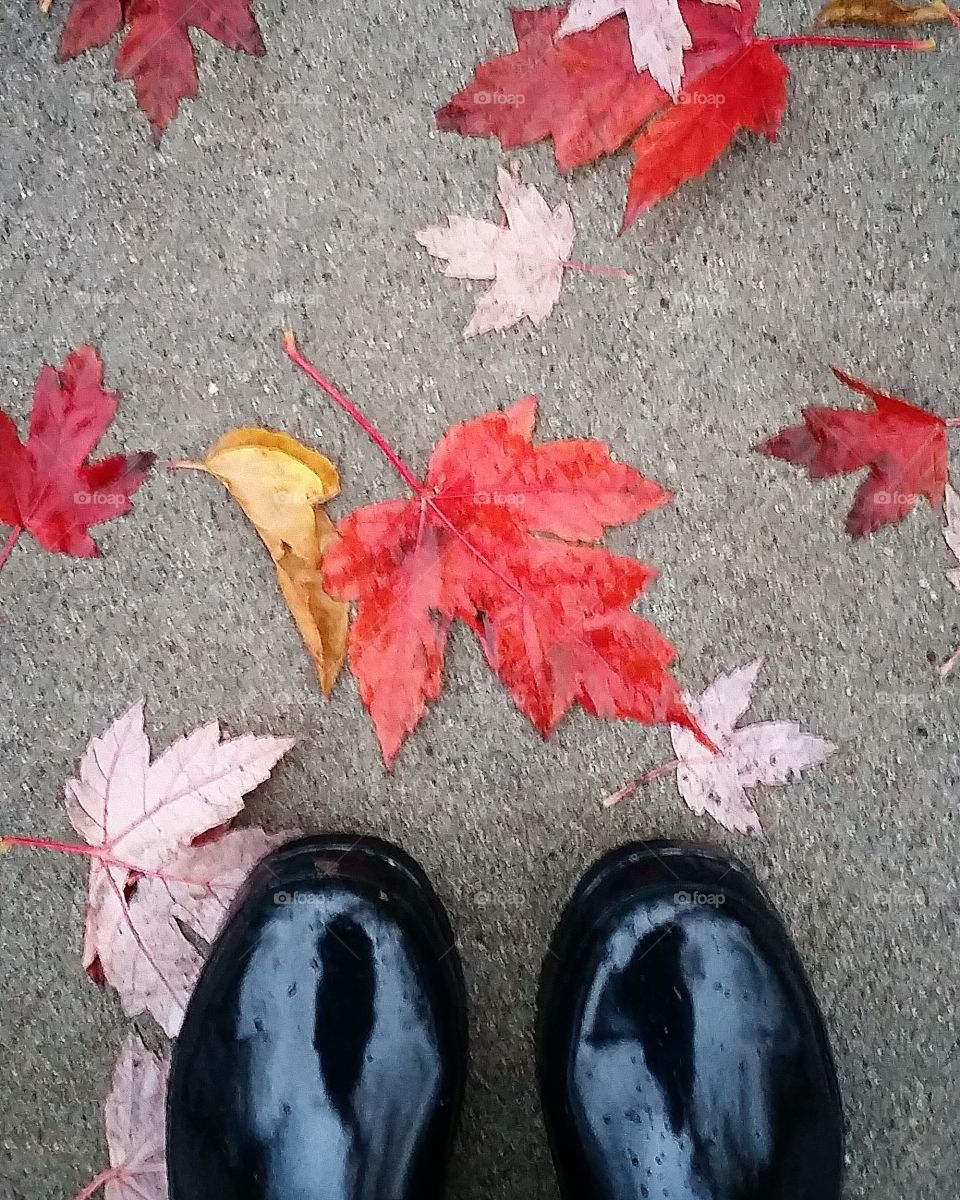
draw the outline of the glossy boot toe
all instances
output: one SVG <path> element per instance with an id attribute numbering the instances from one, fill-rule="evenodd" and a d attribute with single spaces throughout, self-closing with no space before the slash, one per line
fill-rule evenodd
<path id="1" fill-rule="evenodd" d="M 843 1123 L 840 1094 L 823 1019 L 787 930 L 756 880 L 742 864 L 714 849 L 677 843 L 655 842 L 627 845 L 603 858 L 582 879 L 561 918 L 543 971 L 539 1003 L 538 1067 L 545 1120 L 562 1191 L 567 1200 L 840 1200 L 843 1155 Z"/>
<path id="2" fill-rule="evenodd" d="M 255 868 L 238 897 L 204 967 L 174 1048 L 168 1099 L 167 1148 L 170 1200 L 439 1200 L 463 1092 L 467 1056 L 465 998 L 459 960 L 446 914 L 421 869 L 399 849 L 376 839 L 320 835 L 283 845 Z"/>

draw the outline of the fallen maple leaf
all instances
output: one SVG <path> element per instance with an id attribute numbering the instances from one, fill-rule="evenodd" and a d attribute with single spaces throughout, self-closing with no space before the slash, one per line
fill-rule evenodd
<path id="1" fill-rule="evenodd" d="M 775 140 L 787 105 L 786 84 L 789 74 L 786 64 L 768 45 L 753 43 L 731 60 L 714 68 L 682 92 L 681 102 L 649 122 L 630 146 L 635 162 L 629 181 L 622 231 L 627 228 L 642 214 L 684 182 L 704 174 L 743 128 Z"/>
<path id="2" fill-rule="evenodd" d="M 414 491 L 414 499 L 388 501 L 364 507 L 340 522 L 324 563 L 325 582 L 331 593 L 359 603 L 349 638 L 349 658 L 388 766 L 439 691 L 448 627 L 458 617 L 477 634 L 491 667 L 542 735 L 547 736 L 575 702 L 594 715 L 682 723 L 703 737 L 681 701 L 679 688 L 666 669 L 676 656 L 672 645 L 650 624 L 630 611 L 630 605 L 656 574 L 650 567 L 602 548 L 572 543 L 601 537 L 606 527 L 627 523 L 670 500 L 670 494 L 632 468 L 616 462 L 603 442 L 572 440 L 533 445 L 536 398 L 527 396 L 509 408 L 451 428 L 435 448 L 424 483 L 419 480 L 356 407 L 301 355 L 291 333 L 283 341 L 291 360 L 363 426 Z"/>
<path id="3" fill-rule="evenodd" d="M 944 540 L 959 565 L 945 572 L 948 581 L 955 590 L 960 592 L 960 496 L 952 486 L 947 484 L 945 490 L 944 504 L 945 524 L 943 531 Z M 960 646 L 941 667 L 939 672 L 943 678 L 949 675 L 960 661 Z"/>
<path id="4" fill-rule="evenodd" d="M 276 567 L 278 583 L 316 667 L 324 693 L 328 696 L 344 662 L 348 622 L 348 606 L 331 598 L 323 588 L 321 569 L 325 551 L 335 535 L 333 523 L 319 506 L 339 493 L 339 473 L 327 458 L 285 434 L 257 428 L 241 428 L 220 438 L 201 462 L 185 461 L 170 463 L 171 467 L 205 470 L 216 477 L 236 499 L 268 549 Z"/>
<path id="5" fill-rule="evenodd" d="M 947 428 L 960 420 L 947 421 L 900 398 L 882 393 L 835 368 L 831 368 L 839 382 L 874 401 L 874 412 L 863 412 L 808 405 L 803 411 L 804 424 L 788 427 L 754 447 L 759 452 L 805 468 L 811 479 L 821 479 L 870 467 L 869 473 L 858 489 L 845 525 L 851 536 L 864 536 L 887 524 L 899 522 L 911 511 L 919 497 L 926 497 L 933 507 L 942 504 L 947 474 Z"/>
<path id="6" fill-rule="evenodd" d="M 896 0 L 830 0 L 820 11 L 814 21 L 814 27 L 859 24 L 901 27 L 952 20 L 951 11 L 942 2 L 913 6 L 900 3 Z"/>
<path id="7" fill-rule="evenodd" d="M 524 184 L 504 169 L 498 168 L 498 199 L 506 219 L 506 226 L 468 217 L 449 215 L 447 225 L 429 226 L 415 233 L 417 240 L 432 256 L 447 259 L 446 276 L 495 281 L 479 300 L 463 333 L 465 338 L 493 330 L 507 329 L 526 317 L 538 328 L 543 325 L 559 298 L 565 268 L 576 268 L 628 277 L 630 273 L 614 268 L 594 267 L 569 260 L 575 237 L 573 215 L 565 201 L 552 210 L 535 186 Z"/>
<path id="8" fill-rule="evenodd" d="M 63 28 L 57 59 L 64 62 L 90 49 L 105 45 L 118 33 L 125 31 L 116 59 L 117 75 L 133 82 L 138 104 L 148 117 L 158 138 L 176 115 L 181 99 L 196 97 L 199 86 L 196 59 L 190 36 L 191 27 L 200 29 L 229 48 L 255 56 L 264 54 L 264 44 L 248 0 L 75 0 Z"/>
<path id="9" fill-rule="evenodd" d="M 684 85 L 676 97 L 680 112 L 670 103 L 678 82 L 676 36 L 670 54 L 662 56 L 663 38 L 658 36 L 657 72 L 665 87 L 647 70 L 637 72 L 630 36 L 643 22 L 614 15 L 587 29 L 595 14 L 625 10 L 666 12 L 667 0 L 576 0 L 570 9 L 563 4 L 530 11 L 511 11 L 519 49 L 477 65 L 472 81 L 436 112 L 438 129 L 474 136 L 496 136 L 505 149 L 532 144 L 551 136 L 559 169 L 567 170 L 613 152 L 641 130 L 632 147 L 636 159 L 623 229 L 643 210 L 681 183 L 705 172 L 742 128 L 757 130 L 774 139 L 786 104 L 787 67 L 774 54 L 775 49 L 798 45 L 917 50 L 933 49 L 934 41 L 853 38 L 804 34 L 761 38 L 753 32 L 760 0 L 743 0 L 741 8 L 698 0 L 677 0 L 677 8 L 692 45 L 682 55 Z M 671 19 L 678 32 L 671 1 Z"/>
<path id="10" fill-rule="evenodd" d="M 945 576 L 956 591 L 960 592 L 960 496 L 952 486 L 947 484 L 945 491 L 944 505 L 945 523 L 943 534 L 945 541 L 958 563 L 958 567 L 947 571 Z"/>
<path id="11" fill-rule="evenodd" d="M 576 238 L 572 213 L 565 201 L 552 211 L 536 187 L 521 183 L 500 167 L 498 171 L 498 199 L 507 220 L 506 227 L 468 217 L 449 216 L 447 227 L 431 226 L 416 233 L 417 240 L 431 255 L 447 259 L 446 275 L 471 279 L 494 279 L 494 283 L 478 301 L 473 314 L 463 332 L 465 339 L 487 331 L 506 329 L 527 317 L 538 328 L 545 322 L 560 295 L 564 268 Z"/>
<path id="12" fill-rule="evenodd" d="M 131 510 L 131 497 L 146 477 L 156 457 L 152 454 L 113 455 L 90 464 L 87 460 L 116 414 L 119 396 L 103 389 L 103 365 L 95 349 L 83 344 L 68 355 L 61 370 L 45 364 L 37 377 L 27 442 L 22 444 L 13 420 L 0 409 L 0 522 L 13 528 L 0 554 L 0 568 L 5 563 L 24 528 L 46 549 L 81 557 L 94 557 L 100 553 L 88 529 Z"/>
<path id="13" fill-rule="evenodd" d="M 761 664 L 760 659 L 716 679 L 699 697 L 683 696 L 689 710 L 718 748 L 718 754 L 707 753 L 685 728 L 672 724 L 670 732 L 677 759 L 637 777 L 604 801 L 605 808 L 616 804 L 645 783 L 664 774 L 675 772 L 680 795 L 696 815 L 708 814 L 731 832 L 761 833 L 760 820 L 746 792 L 759 785 L 771 786 L 785 783 L 808 767 L 822 762 L 837 749 L 833 743 L 802 731 L 800 725 L 791 721 L 768 721 L 737 728 L 737 723 L 749 707 L 752 690 Z"/>
<path id="14" fill-rule="evenodd" d="M 641 125 L 670 102 L 670 95 L 646 72 L 638 73 L 634 64 L 626 20 L 617 16 L 586 32 L 558 37 L 568 9 L 561 5 L 532 10 L 510 11 L 519 49 L 477 65 L 473 82 L 454 95 L 436 114 L 439 129 L 475 136 L 497 136 L 505 150 L 552 137 L 558 166 L 563 172 L 618 150 Z M 756 16 L 759 0 L 744 0 L 743 9 L 703 5 L 700 0 L 679 0 L 681 14 L 693 34 L 695 46 L 685 57 L 688 84 L 741 48 Z"/>
<path id="15" fill-rule="evenodd" d="M 170 1036 L 176 1036 L 188 1001 L 201 970 L 203 957 L 180 928 L 183 924 L 208 943 L 212 942 L 240 885 L 252 869 L 282 838 L 266 834 L 262 829 L 253 827 L 231 830 L 214 839 L 186 849 L 167 860 L 157 874 L 138 879 L 124 904 L 113 894 L 98 903 L 97 945 L 103 974 L 118 991 L 127 1016 L 150 1011 Z"/>
<path id="16" fill-rule="evenodd" d="M 557 33 L 558 37 L 594 29 L 603 22 L 622 13 L 627 21 L 633 61 L 638 72 L 648 70 L 657 83 L 675 99 L 679 93 L 683 70 L 683 54 L 693 46 L 691 34 L 685 23 L 677 0 L 572 0 Z M 738 9 L 738 0 L 703 0 Z"/>
<path id="17" fill-rule="evenodd" d="M 168 906 L 173 918 L 186 924 L 207 943 L 212 943 L 217 935 L 235 895 L 252 870 L 272 849 L 298 835 L 290 832 L 270 835 L 256 825 L 235 829 L 185 848 L 166 864 L 163 876 L 149 876 L 139 880 L 131 908 L 152 907 L 165 910 Z"/>
<path id="18" fill-rule="evenodd" d="M 190 844 L 202 835 L 225 826 L 243 809 L 243 796 L 265 780 L 280 757 L 296 743 L 294 739 L 245 735 L 222 742 L 218 722 L 210 722 L 174 743 L 151 764 L 141 701 L 92 741 L 80 762 L 79 775 L 67 781 L 65 799 L 68 819 L 88 845 L 78 846 L 36 837 L 0 836 L 0 845 L 31 847 L 84 855 L 91 859 L 83 956 L 83 968 L 97 981 L 106 980 L 116 989 L 128 1017 L 149 1010 L 168 1034 L 175 1037 L 200 961 L 198 953 L 174 926 L 177 918 L 191 919 L 200 934 L 211 927 L 209 913 L 191 889 L 196 888 L 214 904 L 228 900 L 239 868 L 257 848 L 257 838 L 246 831 L 222 847 L 205 843 L 200 861 L 190 854 Z M 160 904 L 160 893 L 147 884 L 148 898 L 136 898 L 145 878 L 163 880 L 170 897 Z M 181 875 L 184 862 L 200 874 Z"/>
<path id="19" fill-rule="evenodd" d="M 165 1148 L 166 1098 L 169 1062 L 148 1051 L 136 1033 L 131 1031 L 124 1043 L 114 1071 L 111 1090 L 105 1104 L 105 1127 L 111 1166 L 99 1174 L 75 1196 L 74 1200 L 89 1200 L 103 1187 L 106 1200 L 168 1200 Z"/>

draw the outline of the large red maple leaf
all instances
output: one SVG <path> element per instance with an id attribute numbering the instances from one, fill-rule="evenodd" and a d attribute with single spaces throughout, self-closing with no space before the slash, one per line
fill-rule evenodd
<path id="1" fill-rule="evenodd" d="M 642 212 L 685 181 L 705 173 L 742 128 L 775 138 L 786 107 L 787 67 L 775 52 L 777 46 L 816 44 L 920 50 L 933 48 L 931 42 L 812 36 L 759 37 L 753 32 L 760 0 L 743 0 L 739 7 L 696 0 L 679 0 L 680 13 L 691 43 L 683 58 L 683 87 L 675 103 L 648 71 L 636 71 L 626 16 L 614 16 L 589 30 L 557 37 L 567 12 L 567 5 L 511 13 L 519 49 L 477 65 L 472 81 L 436 112 L 439 129 L 477 136 L 496 136 L 507 149 L 552 137 L 559 169 L 568 170 L 615 151 L 640 131 L 632 147 L 636 160 L 630 182 L 624 229 Z"/>
<path id="2" fill-rule="evenodd" d="M 567 12 L 567 5 L 510 11 L 519 49 L 476 66 L 473 80 L 436 113 L 439 129 L 477 136 L 496 136 L 506 150 L 553 137 L 557 164 L 564 172 L 615 151 L 645 122 L 672 100 L 648 72 L 638 73 L 634 64 L 626 18 L 616 16 L 592 30 L 553 40 Z M 744 0 L 742 8 L 704 4 L 699 0 L 680 0 L 680 9 L 695 44 L 685 57 L 685 78 L 688 84 L 743 48 L 756 18 L 759 0 Z"/>
<path id="3" fill-rule="evenodd" d="M 129 511 L 133 494 L 145 478 L 156 456 L 151 453 L 117 454 L 89 464 L 86 460 L 116 414 L 118 395 L 103 389 L 103 365 L 95 349 L 84 344 L 69 354 L 61 370 L 44 364 L 37 379 L 27 442 L 22 445 L 13 420 L 0 409 L 0 522 L 14 527 L 0 558 L 2 565 L 19 533 L 26 529 L 47 549 L 85 558 L 100 553 L 88 528 Z"/>
<path id="4" fill-rule="evenodd" d="M 190 36 L 190 28 L 199 28 L 231 49 L 256 56 L 264 54 L 262 37 L 248 0 L 74 0 L 61 36 L 57 59 L 64 61 L 94 47 L 102 46 L 126 27 L 126 33 L 117 52 L 117 74 L 133 82 L 139 107 L 146 113 L 158 137 L 177 113 L 180 100 L 197 96 L 199 85 L 195 55 Z"/>
<path id="5" fill-rule="evenodd" d="M 324 564 L 325 585 L 332 595 L 359 603 L 349 640 L 349 657 L 388 766 L 439 692 L 448 628 L 457 617 L 477 634 L 490 665 L 541 734 L 548 735 L 574 703 L 596 716 L 678 724 L 691 729 L 709 745 L 685 706 L 678 685 L 666 670 L 677 656 L 673 646 L 650 624 L 629 609 L 656 573 L 648 566 L 586 542 L 669 501 L 671 494 L 633 468 L 616 462 L 605 444 L 581 438 L 534 445 L 535 397 L 526 397 L 508 408 L 450 428 L 435 448 L 424 482 L 418 481 L 346 399 L 303 358 L 289 335 L 284 345 L 293 360 L 372 431 L 414 491 L 414 498 L 373 503 L 338 524 L 339 540 L 328 549 Z"/>
<path id="6" fill-rule="evenodd" d="M 943 503 L 947 478 L 948 426 L 949 422 L 900 398 L 883 393 L 833 367 L 837 380 L 874 401 L 874 411 L 863 412 L 810 405 L 803 410 L 804 424 L 787 427 L 755 447 L 759 452 L 803 467 L 811 479 L 821 479 L 869 468 L 869 473 L 858 489 L 845 526 L 852 536 L 864 536 L 887 524 L 902 521 L 922 496 L 937 508 Z"/>

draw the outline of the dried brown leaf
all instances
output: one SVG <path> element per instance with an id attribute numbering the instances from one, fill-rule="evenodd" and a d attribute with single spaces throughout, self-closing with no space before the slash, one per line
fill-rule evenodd
<path id="1" fill-rule="evenodd" d="M 915 6 L 900 3 L 896 0 L 831 0 L 820 11 L 814 21 L 814 27 L 841 25 L 870 25 L 902 27 L 952 20 L 950 11 L 945 4 L 939 2 Z"/>
<path id="2" fill-rule="evenodd" d="M 336 536 L 332 522 L 318 506 L 339 493 L 340 482 L 335 466 L 324 456 L 283 433 L 259 428 L 240 428 L 222 437 L 202 461 L 172 464 L 206 470 L 223 483 L 255 527 L 275 563 L 279 587 L 316 666 L 324 693 L 329 695 L 345 658 L 349 606 L 330 597 L 323 588 L 322 565 L 326 548 Z"/>

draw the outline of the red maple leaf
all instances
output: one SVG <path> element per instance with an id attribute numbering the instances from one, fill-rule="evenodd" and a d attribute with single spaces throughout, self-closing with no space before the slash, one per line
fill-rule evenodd
<path id="1" fill-rule="evenodd" d="M 790 72 L 781 58 L 768 46 L 754 42 L 680 91 L 679 102 L 648 123 L 630 146 L 636 161 L 629 182 L 622 231 L 631 225 L 636 218 L 683 183 L 704 174 L 719 157 L 740 130 L 745 128 L 775 141 L 787 104 L 786 82 Z"/>
<path id="2" fill-rule="evenodd" d="M 555 37 L 568 11 L 565 5 L 511 13 L 519 49 L 477 65 L 473 80 L 436 113 L 439 129 L 477 136 L 496 136 L 507 149 L 553 137 L 557 165 L 564 171 L 613 152 L 641 130 L 632 147 L 636 160 L 630 182 L 624 229 L 642 212 L 684 182 L 705 173 L 742 128 L 775 138 L 786 107 L 787 69 L 774 47 L 807 44 L 930 50 L 932 42 L 802 35 L 768 38 L 753 33 L 760 0 L 742 0 L 740 7 L 694 0 L 679 0 L 680 13 L 692 44 L 683 57 L 683 87 L 675 104 L 647 70 L 637 73 L 625 16 L 614 16 L 591 30 Z"/>
<path id="3" fill-rule="evenodd" d="M 866 412 L 808 405 L 803 411 L 804 424 L 787 427 L 755 447 L 759 452 L 804 467 L 811 479 L 821 479 L 869 468 L 869 473 L 858 489 L 845 526 L 852 536 L 864 536 L 887 524 L 899 523 L 912 509 L 920 496 L 938 508 L 943 503 L 947 476 L 948 424 L 953 424 L 898 397 L 882 393 L 833 367 L 839 382 L 873 400 L 875 410 Z"/>
<path id="4" fill-rule="evenodd" d="M 386 453 L 415 493 L 412 499 L 387 501 L 362 508 L 338 524 L 339 541 L 328 549 L 324 564 L 325 584 L 332 595 L 359 602 L 349 639 L 350 661 L 388 766 L 439 692 L 448 628 L 459 617 L 478 637 L 491 667 L 543 736 L 548 735 L 575 702 L 597 717 L 628 717 L 644 723 L 670 722 L 689 728 L 711 746 L 684 705 L 678 685 L 667 672 L 677 653 L 653 626 L 629 610 L 656 573 L 646 565 L 584 543 L 667 502 L 672 495 L 634 469 L 616 462 L 603 442 L 580 439 L 533 444 L 536 398 L 526 397 L 509 408 L 451 428 L 437 445 L 423 483 L 407 468 L 354 406 L 303 358 L 289 334 L 284 344 L 291 359 L 359 421 Z"/>
<path id="5" fill-rule="evenodd" d="M 671 100 L 648 72 L 638 73 L 634 63 L 626 19 L 618 16 L 592 30 L 553 40 L 567 12 L 566 4 L 534 10 L 510 11 L 519 49 L 476 66 L 474 80 L 437 112 L 438 128 L 469 135 L 498 137 L 505 150 L 553 137 L 557 164 L 563 172 L 618 150 L 637 129 Z M 742 9 L 704 4 L 699 0 L 680 0 L 680 10 L 695 42 L 685 58 L 686 81 L 691 82 L 742 48 L 755 20 L 759 0 L 744 0 Z"/>
<path id="6" fill-rule="evenodd" d="M 189 30 L 198 28 L 231 49 L 256 56 L 264 54 L 264 44 L 248 0 L 74 0 L 62 33 L 57 59 L 62 62 L 107 42 L 126 27 L 126 32 L 118 51 L 116 63 L 119 76 L 133 82 L 139 107 L 146 113 L 158 137 L 175 116 L 181 99 L 196 97 L 199 86 L 196 61 Z"/>
<path id="7" fill-rule="evenodd" d="M 118 395 L 103 389 L 103 365 L 95 349 L 84 344 L 69 354 L 60 370 L 45 363 L 37 378 L 27 443 L 21 444 L 14 421 L 0 409 L 0 460 L 5 464 L 0 479 L 0 522 L 14 528 L 0 556 L 1 566 L 22 530 L 27 529 L 47 549 L 85 558 L 100 554 L 88 528 L 129 511 L 133 494 L 145 478 L 156 456 L 151 453 L 117 454 L 92 463 L 86 461 L 117 412 Z"/>

